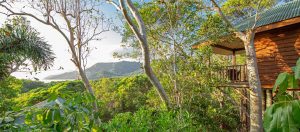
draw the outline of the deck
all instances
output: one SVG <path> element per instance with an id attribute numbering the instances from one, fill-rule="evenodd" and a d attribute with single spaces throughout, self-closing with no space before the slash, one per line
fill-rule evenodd
<path id="1" fill-rule="evenodd" d="M 219 86 L 220 87 L 228 87 L 243 88 L 247 88 L 248 86 L 248 81 L 247 66 L 245 65 L 234 65 L 230 66 L 226 66 L 219 71 L 217 75 L 219 78 L 226 81 L 226 83 Z"/>

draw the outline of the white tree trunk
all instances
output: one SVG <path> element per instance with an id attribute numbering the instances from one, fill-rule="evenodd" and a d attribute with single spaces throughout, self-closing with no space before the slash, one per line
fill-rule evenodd
<path id="1" fill-rule="evenodd" d="M 261 84 L 258 72 L 258 68 L 257 64 L 256 53 L 254 45 L 254 38 L 255 34 L 253 30 L 249 31 L 248 31 L 245 37 L 245 39 L 243 39 L 246 53 L 246 58 L 248 74 L 248 78 L 250 91 L 250 131 L 253 132 L 261 132 L 263 131 L 262 114 L 262 95 Z"/>
<path id="2" fill-rule="evenodd" d="M 90 83 L 84 71 L 81 66 L 76 68 L 78 69 L 78 71 L 80 75 L 80 77 L 87 91 L 95 97 L 95 95 L 91 85 L 90 84 Z M 93 102 L 94 111 L 97 112 L 98 112 L 98 107 L 97 102 L 95 99 Z"/>
<path id="3" fill-rule="evenodd" d="M 94 96 L 94 93 L 92 88 L 86 75 L 83 69 L 81 68 L 83 67 L 77 67 L 78 71 L 80 75 L 81 80 L 82 80 L 87 91 Z"/>
<path id="4" fill-rule="evenodd" d="M 117 4 L 110 1 L 108 1 L 117 7 L 117 9 L 121 10 L 124 17 L 129 26 L 134 33 L 136 37 L 139 41 L 142 50 L 143 60 L 143 67 L 145 71 L 146 74 L 151 82 L 155 87 L 158 92 L 160 97 L 167 107 L 170 107 L 170 102 L 168 97 L 163 87 L 153 71 L 151 66 L 151 62 L 149 49 L 148 44 L 146 32 L 146 29 L 143 21 L 138 11 L 134 6 L 131 0 L 124 0 L 119 0 L 120 7 Z M 128 13 L 128 8 L 132 15 L 132 18 Z M 127 6 L 125 5 L 125 1 L 126 1 Z M 134 23 L 136 22 L 137 24 Z"/>
<path id="5" fill-rule="evenodd" d="M 168 97 L 163 87 L 153 71 L 151 65 L 149 50 L 147 42 L 148 41 L 140 40 L 141 48 L 142 46 L 143 62 L 144 60 L 143 67 L 144 69 L 146 74 L 151 82 L 155 87 L 158 92 L 160 97 L 164 102 L 167 106 L 168 107 L 170 107 L 170 102 Z"/>

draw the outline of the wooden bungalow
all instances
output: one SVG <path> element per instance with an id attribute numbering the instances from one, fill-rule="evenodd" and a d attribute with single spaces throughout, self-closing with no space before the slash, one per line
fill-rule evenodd
<path id="1" fill-rule="evenodd" d="M 263 12 L 259 14 L 259 18 L 256 25 L 255 44 L 259 74 L 263 89 L 270 89 L 272 88 L 279 73 L 284 72 L 292 72 L 291 67 L 295 66 L 297 60 L 300 56 L 300 0 L 296 0 L 273 8 Z M 229 40 L 225 38 L 229 36 L 224 36 L 217 44 L 207 41 L 195 44 L 192 48 L 196 49 L 204 45 L 210 44 L 213 48 L 213 52 L 216 54 L 225 55 L 231 56 L 232 60 L 232 65 L 227 67 L 226 71 L 233 69 L 234 71 L 228 74 L 224 77 L 227 77 L 231 82 L 225 86 L 240 87 L 248 87 L 247 76 L 246 65 L 236 65 L 235 59 L 237 54 L 241 54 L 245 52 L 244 46 L 242 42 L 239 38 L 231 39 Z M 250 17 L 238 25 L 237 29 L 243 31 L 250 27 L 253 25 L 254 17 Z"/>
<path id="2" fill-rule="evenodd" d="M 258 70 L 263 90 L 263 107 L 265 108 L 272 104 L 272 94 L 271 90 L 279 73 L 286 72 L 292 72 L 291 67 L 295 66 L 297 60 L 300 56 L 300 0 L 296 0 L 275 7 L 265 11 L 259 14 L 258 20 L 256 24 L 256 30 L 254 42 L 256 51 Z M 225 87 L 247 88 L 248 86 L 247 74 L 246 65 L 236 65 L 235 59 L 237 54 L 241 54 L 245 52 L 244 46 L 241 40 L 237 38 L 228 40 L 228 36 L 224 36 L 218 43 L 212 43 L 208 41 L 198 43 L 192 46 L 194 49 L 198 48 L 204 45 L 210 44 L 213 48 L 213 52 L 216 54 L 231 56 L 232 60 L 232 65 L 225 68 L 222 76 L 229 80 L 230 83 L 224 84 Z M 250 28 L 254 23 L 254 17 L 250 17 L 242 22 L 235 27 L 241 31 L 244 31 Z M 247 103 L 243 102 L 243 103 L 247 109 Z"/>

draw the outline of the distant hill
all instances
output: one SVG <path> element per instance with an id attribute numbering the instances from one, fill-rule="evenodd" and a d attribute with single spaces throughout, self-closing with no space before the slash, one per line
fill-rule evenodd
<path id="1" fill-rule="evenodd" d="M 102 63 L 98 63 L 86 69 L 86 72 L 88 79 L 93 80 L 98 79 L 104 77 L 109 77 L 126 76 L 134 74 L 142 73 L 141 64 L 142 63 L 136 62 L 123 61 L 119 62 Z M 57 75 L 52 75 L 45 78 L 45 80 L 58 80 L 73 79 L 77 79 L 77 72 L 75 71 L 71 71 L 73 72 L 68 72 Z"/>

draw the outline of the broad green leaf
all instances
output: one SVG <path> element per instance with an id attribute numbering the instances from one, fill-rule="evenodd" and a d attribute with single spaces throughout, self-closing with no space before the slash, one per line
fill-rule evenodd
<path id="1" fill-rule="evenodd" d="M 282 102 L 280 101 L 284 102 L 291 101 L 295 99 L 290 95 L 288 93 L 284 93 L 280 95 L 277 95 L 276 97 L 276 101 L 278 102 Z"/>
<path id="2" fill-rule="evenodd" d="M 49 97 L 51 98 L 48 98 L 47 102 L 50 102 L 55 100 L 59 97 L 58 96 L 57 94 L 53 94 Z"/>
<path id="3" fill-rule="evenodd" d="M 294 69 L 295 78 L 298 79 L 300 78 L 300 58 L 299 58 L 296 63 L 296 65 Z"/>
<path id="4" fill-rule="evenodd" d="M 264 128 L 266 132 L 298 132 L 300 128 L 300 118 L 299 120 L 300 113 L 299 100 L 289 100 L 289 97 L 286 97 L 287 100 L 283 100 L 279 101 L 268 108 L 267 109 L 264 115 Z"/>
<path id="5" fill-rule="evenodd" d="M 289 75 L 288 84 L 289 84 L 288 87 L 291 88 L 298 88 L 298 80 L 296 80 L 295 76 L 291 75 Z"/>
<path id="6" fill-rule="evenodd" d="M 273 105 L 269 107 L 268 107 L 265 112 L 264 115 L 264 119 L 262 120 L 264 120 L 263 124 L 265 131 L 269 130 L 269 125 L 270 127 L 273 117 L 273 113 L 274 105 Z"/>
<path id="7" fill-rule="evenodd" d="M 290 125 L 294 124 L 294 122 L 292 118 L 292 106 L 290 105 L 286 105 L 288 106 L 285 106 L 282 112 L 281 119 L 282 124 L 281 124 L 283 131 L 284 132 L 296 132 L 294 131 L 298 129 L 293 127 Z"/>
<path id="8" fill-rule="evenodd" d="M 300 124 L 300 117 L 299 119 L 300 115 L 300 100 L 295 100 L 291 102 L 291 103 L 293 110 L 292 116 L 294 117 L 298 117 L 296 118 L 295 119 L 295 124 L 296 122 L 299 126 Z"/>
<path id="9" fill-rule="evenodd" d="M 58 122 L 60 121 L 61 117 L 60 110 L 59 109 L 55 109 L 54 111 L 53 109 L 53 115 L 54 113 L 53 117 L 53 121 L 57 123 Z"/>
<path id="10" fill-rule="evenodd" d="M 47 111 L 46 109 L 46 113 L 45 111 L 43 118 L 44 116 L 43 121 L 46 125 L 47 124 L 51 122 L 52 120 L 52 111 L 53 110 L 49 109 Z"/>
<path id="11" fill-rule="evenodd" d="M 279 91 L 285 91 L 287 89 L 288 85 L 288 81 L 289 73 L 283 72 L 285 73 L 280 73 L 277 78 L 275 84 L 273 88 L 273 91 L 274 93 L 279 85 Z"/>

